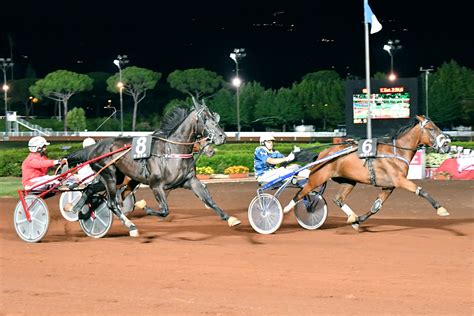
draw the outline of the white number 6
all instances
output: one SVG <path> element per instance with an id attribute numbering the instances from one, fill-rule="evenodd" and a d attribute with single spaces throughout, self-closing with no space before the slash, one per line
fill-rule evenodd
<path id="1" fill-rule="evenodd" d="M 362 152 L 365 154 L 370 154 L 372 150 L 373 145 L 372 144 L 372 139 L 367 139 L 363 142 L 362 147 Z"/>

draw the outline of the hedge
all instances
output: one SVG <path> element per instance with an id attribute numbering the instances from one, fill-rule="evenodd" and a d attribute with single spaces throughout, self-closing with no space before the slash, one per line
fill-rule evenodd
<path id="1" fill-rule="evenodd" d="M 197 162 L 198 167 L 212 167 L 216 173 L 223 173 L 226 168 L 232 166 L 240 165 L 248 167 L 252 173 L 253 169 L 253 155 L 255 148 L 259 145 L 256 143 L 238 143 L 234 144 L 226 144 L 214 147 L 216 152 L 215 156 L 209 158 L 202 155 Z M 5 149 L 1 150 L 0 161 L 0 177 L 13 176 L 17 177 L 21 176 L 21 164 L 28 154 L 27 148 L 21 149 Z M 53 144 L 48 147 L 48 157 L 52 159 L 59 159 L 76 150 L 81 148 L 81 142 L 75 142 L 73 143 Z M 305 144 L 285 143 L 276 143 L 275 149 L 286 155 L 292 150 L 294 145 L 304 148 L 315 146 L 325 146 L 324 144 L 318 143 Z M 451 146 L 460 146 L 474 150 L 474 142 L 453 142 Z M 70 147 L 66 151 L 65 147 Z"/>

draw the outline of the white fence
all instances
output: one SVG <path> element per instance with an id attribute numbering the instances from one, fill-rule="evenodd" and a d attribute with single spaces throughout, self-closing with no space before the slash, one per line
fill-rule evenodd
<path id="1" fill-rule="evenodd" d="M 267 133 L 273 135 L 277 140 L 296 141 L 303 141 L 324 140 L 341 137 L 345 137 L 345 132 L 240 132 L 240 141 L 247 141 L 258 142 L 259 137 Z M 128 137 L 148 135 L 153 132 L 137 132 L 125 131 L 122 133 L 118 131 L 99 131 L 77 132 L 71 132 L 49 131 L 47 137 L 62 137 L 82 139 L 86 137 L 102 138 L 122 136 Z M 472 141 L 474 138 L 474 131 L 443 131 L 452 138 L 460 140 L 465 140 Z M 31 131 L 32 132 L 10 132 L 7 137 L 6 132 L 0 132 L 1 140 L 9 140 L 9 138 L 26 137 L 41 135 L 40 133 Z M 233 141 L 238 140 L 237 132 L 226 132 L 227 139 Z"/>

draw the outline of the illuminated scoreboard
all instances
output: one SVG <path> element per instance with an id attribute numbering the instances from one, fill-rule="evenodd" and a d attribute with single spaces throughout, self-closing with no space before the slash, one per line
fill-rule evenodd
<path id="1" fill-rule="evenodd" d="M 417 114 L 417 94 L 418 82 L 416 78 L 408 78 L 404 79 L 399 79 L 394 82 L 382 80 L 371 80 L 371 97 L 370 104 L 372 132 L 373 136 L 381 136 L 394 131 L 403 125 L 407 124 L 409 119 Z M 348 135 L 359 137 L 365 136 L 367 131 L 367 115 L 368 111 L 367 92 L 365 85 L 365 80 L 348 80 L 346 83 L 346 122 Z"/>
<path id="2" fill-rule="evenodd" d="M 406 91 L 404 87 L 380 87 L 378 91 L 371 94 L 371 119 L 387 119 L 410 118 L 410 93 Z M 361 93 L 353 94 L 353 121 L 355 124 L 366 123 L 368 108 L 366 89 L 362 89 Z"/>

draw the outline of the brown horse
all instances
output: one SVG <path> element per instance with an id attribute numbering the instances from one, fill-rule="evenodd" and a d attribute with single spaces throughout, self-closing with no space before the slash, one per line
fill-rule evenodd
<path id="1" fill-rule="evenodd" d="M 193 146 L 192 153 L 195 157 L 199 158 L 199 156 L 203 154 L 207 157 L 211 157 L 215 155 L 215 150 L 211 144 L 211 143 L 207 138 L 203 138 L 200 140 L 195 142 Z"/>
<path id="2" fill-rule="evenodd" d="M 311 168 L 311 172 L 307 183 L 295 196 L 285 208 L 284 213 L 288 212 L 305 196 L 316 188 L 323 184 L 331 178 L 342 186 L 334 201 L 348 217 L 347 221 L 357 230 L 359 225 L 381 209 L 382 205 L 396 188 L 403 188 L 427 199 L 436 210 L 439 216 L 449 216 L 448 212 L 425 191 L 407 178 L 409 164 L 419 146 L 424 145 L 432 147 L 439 152 L 445 153 L 449 151 L 449 139 L 428 117 L 416 116 L 409 125 L 401 128 L 393 138 L 393 143 L 378 143 L 376 156 L 371 158 L 360 158 L 355 150 L 347 155 L 339 156 Z M 344 201 L 353 189 L 356 183 L 371 184 L 383 189 L 374 202 L 370 211 L 358 217 Z M 339 150 L 346 148 L 351 144 L 333 146 L 324 150 L 319 154 L 318 159 L 327 157 Z"/>

